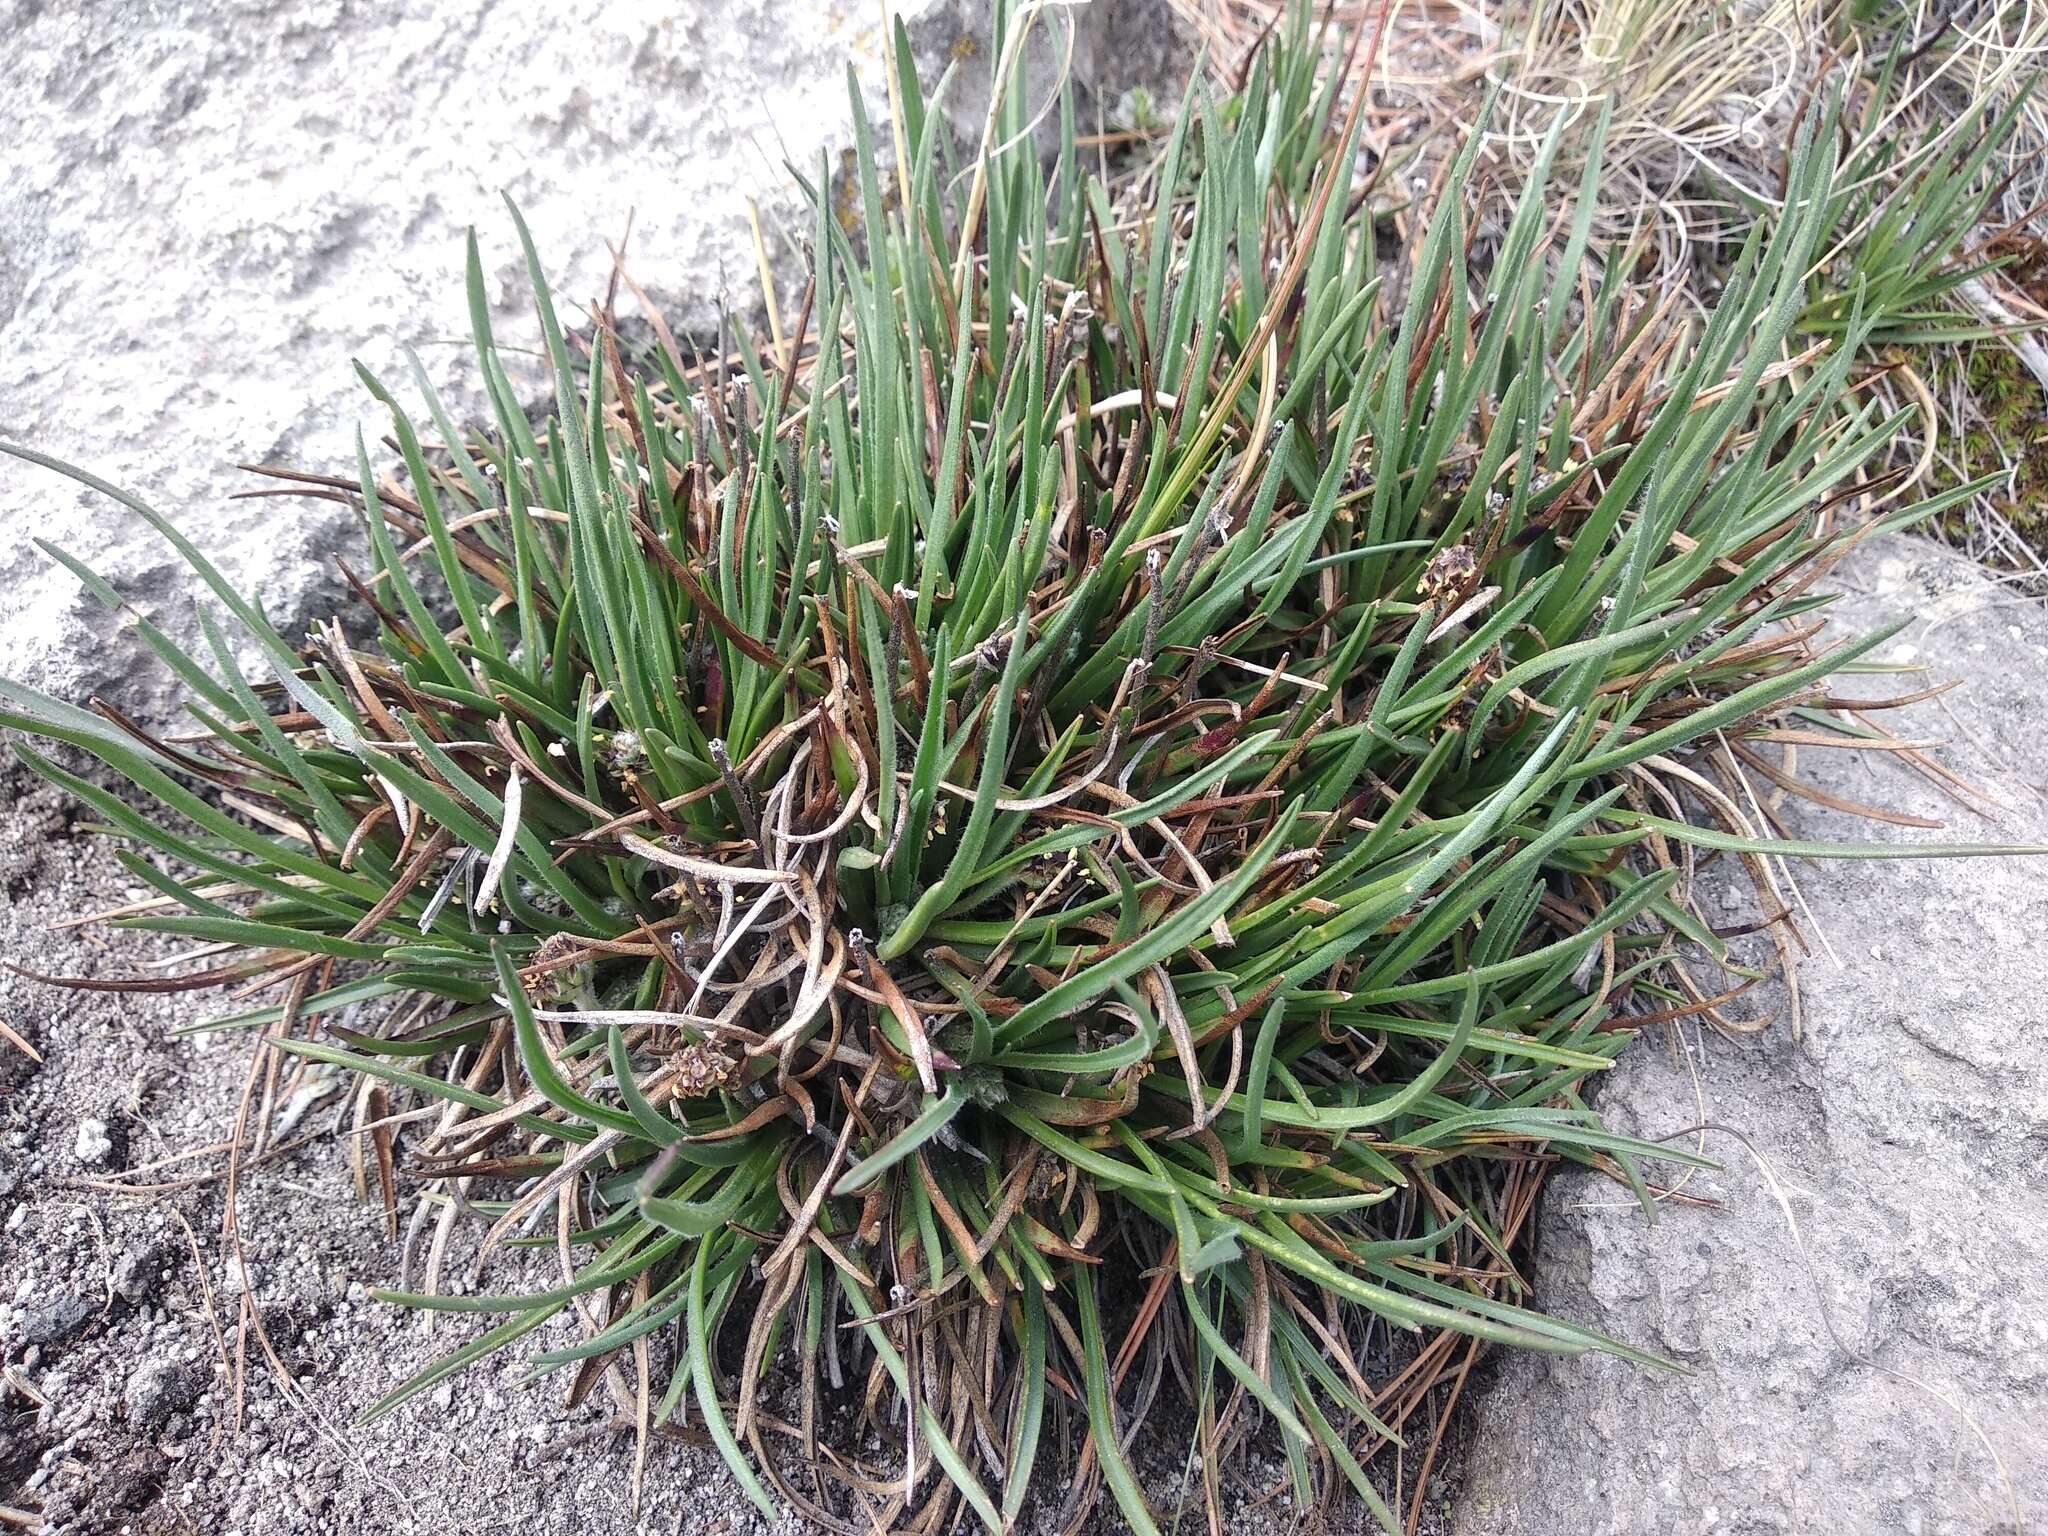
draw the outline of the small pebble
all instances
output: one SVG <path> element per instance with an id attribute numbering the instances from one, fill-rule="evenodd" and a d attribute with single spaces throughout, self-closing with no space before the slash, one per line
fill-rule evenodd
<path id="1" fill-rule="evenodd" d="M 95 1119 L 86 1119 L 80 1122 L 74 1149 L 79 1161 L 88 1166 L 96 1166 L 103 1162 L 113 1149 L 105 1122 Z"/>
<path id="2" fill-rule="evenodd" d="M 161 1260 L 157 1253 L 147 1248 L 127 1252 L 116 1263 L 113 1273 L 113 1287 L 122 1298 L 132 1304 L 143 1302 L 155 1291 L 161 1268 Z"/>
<path id="3" fill-rule="evenodd" d="M 75 1294 L 61 1297 L 45 1309 L 28 1314 L 22 1321 L 22 1337 L 29 1344 L 51 1344 L 63 1341 L 80 1330 L 93 1315 L 96 1309 L 90 1298 Z"/>
<path id="4" fill-rule="evenodd" d="M 195 1374 L 181 1362 L 158 1360 L 145 1363 L 130 1377 L 123 1391 L 123 1402 L 128 1422 L 139 1430 L 151 1431 L 159 1428 L 174 1414 L 188 1406 L 197 1394 L 200 1384 Z"/>

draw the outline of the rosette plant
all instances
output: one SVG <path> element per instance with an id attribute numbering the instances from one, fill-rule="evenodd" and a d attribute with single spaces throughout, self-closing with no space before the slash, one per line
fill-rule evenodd
<path id="1" fill-rule="evenodd" d="M 1512 221 L 1477 240 L 1465 211 L 1483 140 L 1468 136 L 1433 195 L 1377 184 L 1360 138 L 1363 67 L 1302 24 L 1270 45 L 1227 100 L 1192 85 L 1158 153 L 1108 182 L 1090 170 L 1062 95 L 1058 154 L 1041 159 L 1017 62 L 1030 7 L 1005 22 L 986 127 L 964 164 L 898 33 L 891 121 L 857 120 L 853 213 L 818 172 L 813 269 L 795 327 L 708 363 L 622 340 L 608 308 L 565 330 L 521 220 L 553 402 L 532 415 L 524 360 L 497 340 L 473 239 L 468 291 L 489 425 L 457 422 L 427 385 L 364 380 L 390 416 L 392 455 L 363 446 L 352 474 L 292 478 L 360 515 L 366 553 L 347 567 L 360 623 L 287 636 L 142 500 L 19 446 L 150 520 L 206 583 L 205 658 L 134 625 L 189 689 L 193 729 L 170 735 L 8 685 L 0 721 L 99 758 L 129 794 L 19 741 L 20 758 L 89 805 L 154 898 L 119 921 L 190 940 L 211 958 L 170 985 L 233 988 L 239 1025 L 306 1070 L 354 1075 L 360 1128 L 445 1227 L 476 1221 L 479 1285 L 385 1294 L 489 1325 L 376 1403 L 369 1418 L 527 1334 L 533 1367 L 588 1391 L 614 1360 L 639 1374 L 643 1421 L 701 1424 L 748 1498 L 839 1530 L 1013 1528 L 1028 1501 L 1081 1526 L 1105 1489 L 1134 1531 L 1162 1526 L 1129 1447 L 1155 1402 L 1191 1437 L 1183 1491 L 1221 1508 L 1218 1468 L 1255 1433 L 1283 1450 L 1304 1503 L 1349 1489 L 1390 1523 L 1372 1468 L 1423 1393 L 1484 1343 L 1650 1357 L 1531 1308 L 1512 1251 L 1546 1167 L 1592 1163 L 1649 1195 L 1642 1159 L 1692 1156 L 1605 1130 L 1584 1093 L 1642 1026 L 1719 1006 L 1686 964 L 1737 963 L 1689 903 L 1696 859 L 1886 851 L 1771 842 L 1722 785 L 1730 744 L 1854 742 L 1823 681 L 1886 637 L 1821 646 L 1814 581 L 1852 541 L 1968 495 L 1867 515 L 1883 485 L 1862 472 L 1896 424 L 1851 388 L 1864 326 L 1853 295 L 1819 349 L 1788 349 L 1828 217 L 1832 134 L 1801 133 L 1783 207 L 1732 259 L 1712 318 L 1682 337 L 1652 328 L 1626 253 L 1590 237 L 1602 125 L 1589 123 L 1579 186 L 1532 183 Z M 559 1250 L 539 1280 L 514 1250 Z M 54 550 L 108 604 L 122 595 Z"/>

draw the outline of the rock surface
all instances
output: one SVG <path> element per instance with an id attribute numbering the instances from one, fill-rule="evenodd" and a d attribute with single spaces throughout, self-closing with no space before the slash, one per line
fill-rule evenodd
<path id="1" fill-rule="evenodd" d="M 412 347 L 459 421 L 483 414 L 466 351 L 463 231 L 478 228 L 495 328 L 510 349 L 538 336 L 503 192 L 517 201 L 533 230 L 568 325 L 603 293 L 630 219 L 629 268 L 679 333 L 715 345 L 721 308 L 761 309 L 751 198 L 792 324 L 807 215 L 787 166 L 814 177 L 850 143 L 849 61 L 879 122 L 887 112 L 881 7 L 870 0 L 377 0 L 171 0 L 145 5 L 0 0 L 0 122 L 0 436 L 81 465 L 145 498 L 189 531 L 241 587 L 260 589 L 284 632 L 339 591 L 329 557 L 354 537 L 347 514 L 327 502 L 228 499 L 254 483 L 237 462 L 276 462 L 352 475 L 359 424 L 376 454 L 389 422 L 352 375 L 357 357 L 417 407 L 404 354 Z M 0 459 L 0 674 L 76 701 L 98 692 L 161 720 L 173 701 L 140 645 L 114 643 L 118 622 L 29 541 L 48 538 L 96 567 L 171 633 L 193 638 L 190 577 L 136 517 L 44 469 Z M 1113 94 L 1151 70 L 1155 89 L 1185 72 L 1187 51 L 1167 28 L 1165 0 L 1105 0 L 1079 16 L 1075 68 Z M 987 0 L 897 0 L 931 69 L 958 59 L 963 113 L 986 66 Z M 1051 27 L 1029 56 L 1049 68 Z"/>
<path id="2" fill-rule="evenodd" d="M 1689 1030 L 1672 1044 L 1646 1035 L 1605 1084 L 1598 1104 L 1618 1129 L 1657 1137 L 1708 1121 L 1746 1136 L 1784 1189 L 1813 1265 L 1808 1269 L 1762 1170 L 1733 1134 L 1707 1132 L 1704 1150 L 1725 1165 L 1685 1185 L 1718 1208 L 1665 1203 L 1653 1228 L 1619 1187 L 1575 1172 L 1548 1188 L 1534 1279 L 1544 1306 L 1686 1365 L 1687 1377 L 1653 1375 L 1612 1360 L 1506 1359 L 1481 1407 L 1456 1528 L 1466 1536 L 1616 1536 L 1620 1533 L 1956 1533 L 2048 1528 L 2048 1010 L 2039 969 L 2048 914 L 2048 859 L 1806 864 L 1794 869 L 1819 939 L 1802 968 L 1803 1036 L 1784 1022 L 1735 1042 Z M 2048 613 L 2008 599 L 1974 567 L 1928 544 L 1899 537 L 1860 553 L 1839 573 L 1848 595 L 1832 611 L 1844 632 L 1913 614 L 1916 619 L 1879 657 L 1927 667 L 1925 676 L 1845 678 L 1838 691 L 1879 698 L 1957 676 L 1965 686 L 1939 700 L 1881 717 L 1898 735 L 1947 738 L 1942 761 L 2008 807 L 1981 821 L 1901 766 L 1867 755 L 1805 751 L 1800 776 L 1841 797 L 1946 821 L 1944 832 L 1890 827 L 1788 800 L 1791 835 L 1896 843 L 1945 839 L 2047 843 Z"/>
<path id="3" fill-rule="evenodd" d="M 880 88 L 878 11 L 855 0 L 736 0 L 719 6 L 418 0 L 373 5 L 341 0 L 181 0 L 147 6 L 0 0 L 8 60 L 0 90 L 0 436 L 84 465 L 164 509 L 283 617 L 329 591 L 328 555 L 351 537 L 347 515 L 328 503 L 227 500 L 252 484 L 237 460 L 347 470 L 359 422 L 373 445 L 388 426 L 349 368 L 353 357 L 400 386 L 411 346 L 459 414 L 478 403 L 464 361 L 463 231 L 478 227 L 491 301 L 512 345 L 535 334 L 502 189 L 523 207 L 572 325 L 610 276 L 608 248 L 632 225 L 631 270 L 663 302 L 679 332 L 714 335 L 721 294 L 743 307 L 760 292 L 746 200 L 759 199 L 768 239 L 800 226 L 784 157 L 812 172 L 849 122 L 845 60 Z M 10 593 L 10 622 L 0 627 L 0 673 L 72 698 L 105 691 L 146 707 L 163 702 L 139 646 L 108 644 L 114 621 L 28 538 L 63 543 L 175 632 L 189 634 L 190 579 L 138 519 L 48 472 L 8 460 L 0 468 L 0 581 Z"/>

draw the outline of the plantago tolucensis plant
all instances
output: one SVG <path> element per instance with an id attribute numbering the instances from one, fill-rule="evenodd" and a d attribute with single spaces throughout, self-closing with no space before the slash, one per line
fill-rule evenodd
<path id="1" fill-rule="evenodd" d="M 1482 140 L 1468 142 L 1428 220 L 1392 250 L 1362 171 L 1354 90 L 1305 25 L 1261 52 L 1235 98 L 1191 89 L 1155 160 L 1108 185 L 1088 173 L 1065 105 L 1059 155 L 1042 162 L 1004 49 L 988 129 L 965 169 L 898 36 L 894 122 L 857 121 L 858 227 L 842 227 L 819 172 L 813 279 L 788 344 L 693 369 L 670 342 L 630 350 L 607 316 L 566 334 L 522 223 L 554 405 L 537 427 L 468 257 L 477 363 L 496 421 L 466 432 L 424 384 L 364 380 L 389 413 L 401 471 L 301 480 L 361 513 L 367 547 L 353 586 L 377 639 L 359 646 L 332 622 L 288 638 L 143 501 L 22 447 L 10 451 L 106 491 L 174 542 L 215 596 L 204 660 L 139 627 L 189 687 L 196 730 L 176 737 L 8 686 L 0 720 L 89 753 L 162 807 L 154 816 L 22 742 L 20 756 L 94 809 L 157 901 L 122 922 L 187 938 L 214 956 L 175 986 L 229 986 L 269 1048 L 376 1084 L 402 1165 L 471 1192 L 442 1211 L 482 1218 L 482 1291 L 390 1296 L 491 1326 L 376 1403 L 371 1418 L 564 1313 L 579 1325 L 531 1360 L 589 1387 L 622 1350 L 655 1360 L 649 1417 L 702 1423 L 748 1497 L 843 1530 L 1011 1528 L 1030 1497 L 1081 1525 L 1105 1489 L 1135 1531 L 1160 1529 L 1125 1442 L 1155 1401 L 1175 1402 L 1194 1444 L 1191 1497 L 1219 1500 L 1217 1469 L 1256 1430 L 1283 1446 L 1302 1502 L 1352 1490 L 1388 1522 L 1371 1470 L 1426 1389 L 1481 1342 L 1648 1357 L 1528 1307 L 1509 1252 L 1548 1165 L 1593 1163 L 1648 1195 L 1641 1159 L 1689 1157 L 1606 1131 L 1583 1095 L 1643 1022 L 1715 1010 L 1680 948 L 1735 963 L 1687 902 L 1696 857 L 1981 852 L 1793 845 L 1767 840 L 1720 785 L 1726 743 L 1838 731 L 1822 682 L 1886 637 L 1818 648 L 1814 579 L 1858 535 L 1935 513 L 1968 489 L 1870 521 L 1862 467 L 1895 426 L 1849 388 L 1865 321 L 1853 302 L 1791 363 L 1835 168 L 1827 131 L 1794 147 L 1785 215 L 1754 233 L 1687 344 L 1644 343 L 1625 265 L 1590 235 L 1600 127 L 1567 189 L 1539 175 L 1490 255 L 1472 251 L 1462 195 Z M 494 1252 L 558 1245 L 568 1279 L 528 1291 L 487 1283 Z"/>

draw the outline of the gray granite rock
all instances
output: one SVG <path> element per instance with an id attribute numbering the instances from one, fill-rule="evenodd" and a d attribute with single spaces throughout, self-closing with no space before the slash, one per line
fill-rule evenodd
<path id="1" fill-rule="evenodd" d="M 1534 1279 L 1546 1307 L 1680 1362 L 1689 1375 L 1656 1375 L 1610 1360 L 1505 1359 L 1481 1407 L 1457 1530 L 1465 1536 L 1610 1536 L 1614 1533 L 1982 1533 L 2048 1522 L 2048 991 L 2042 977 L 2048 859 L 1802 864 L 1793 871 L 1811 911 L 1800 1039 L 1784 1021 L 1744 1039 L 1645 1036 L 1605 1084 L 1598 1103 L 1617 1128 L 1656 1137 L 1706 1121 L 1742 1133 L 1782 1185 L 1813 1263 L 1808 1270 L 1760 1165 L 1732 1134 L 1707 1132 L 1704 1149 L 1725 1165 L 1685 1186 L 1719 1206 L 1665 1204 L 1652 1227 L 1619 1187 L 1576 1172 L 1554 1181 L 1545 1199 Z M 2011 600 L 1976 568 L 1925 542 L 1897 537 L 1859 553 L 1839 574 L 1847 596 L 1832 611 L 1841 632 L 1865 631 L 1898 614 L 1915 620 L 1878 658 L 1926 666 L 1928 674 L 1847 678 L 1837 691 L 1877 697 L 1960 676 L 1960 690 L 1883 718 L 1898 733 L 1949 740 L 1941 761 L 2006 804 L 1986 820 L 1962 810 L 1927 781 L 1874 755 L 1803 751 L 1800 775 L 1841 797 L 1945 820 L 1944 831 L 1894 828 L 1788 800 L 1793 834 L 1889 843 L 1941 839 L 2048 843 L 2048 613 Z"/>
<path id="2" fill-rule="evenodd" d="M 879 9 L 850 0 L 744 0 L 666 7 L 530 0 L 178 0 L 148 5 L 0 2 L 8 63 L 0 88 L 0 435 L 81 464 L 153 501 L 288 622 L 335 590 L 329 555 L 352 538 L 345 513 L 319 503 L 228 500 L 251 483 L 235 461 L 282 461 L 347 472 L 359 422 L 375 441 L 389 426 L 351 373 L 352 357 L 401 384 L 410 345 L 460 414 L 481 404 L 464 357 L 463 231 L 479 228 L 490 297 L 512 345 L 528 342 L 534 327 L 502 190 L 527 214 L 572 325 L 602 289 L 631 214 L 630 268 L 684 333 L 714 334 L 721 295 L 747 308 L 760 292 L 746 202 L 753 197 L 785 275 L 789 232 L 804 227 L 785 159 L 811 172 L 847 135 L 849 57 L 883 103 Z M 0 672 L 75 699 L 99 690 L 152 713 L 165 702 L 157 672 L 70 576 L 29 545 L 31 535 L 65 544 L 176 633 L 189 635 L 192 581 L 137 519 L 44 470 L 0 462 L 0 584 L 11 596 L 0 630 Z"/>

